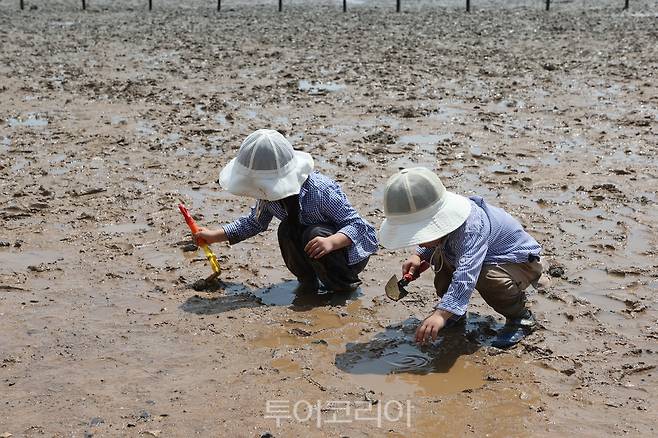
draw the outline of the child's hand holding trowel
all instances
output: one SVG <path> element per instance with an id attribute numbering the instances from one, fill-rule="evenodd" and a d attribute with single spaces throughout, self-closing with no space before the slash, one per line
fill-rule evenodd
<path id="1" fill-rule="evenodd" d="M 399 281 L 395 275 L 390 278 L 385 287 L 386 296 L 395 301 L 398 301 L 409 293 L 405 288 L 410 282 L 418 278 L 422 272 L 423 272 L 431 265 L 426 261 L 421 260 L 419 256 L 413 255 L 404 262 L 402 269 L 403 276 Z"/>
<path id="2" fill-rule="evenodd" d="M 414 279 L 418 275 L 420 275 L 420 268 L 423 261 L 421 259 L 417 254 L 413 254 L 403 263 L 402 268 L 402 276 L 404 277 L 409 273 Z"/>

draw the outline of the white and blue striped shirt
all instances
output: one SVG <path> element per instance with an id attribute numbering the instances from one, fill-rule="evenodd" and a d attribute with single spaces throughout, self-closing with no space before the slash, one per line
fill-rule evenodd
<path id="1" fill-rule="evenodd" d="M 354 265 L 377 251 L 378 244 L 375 229 L 357 213 L 338 184 L 331 179 L 317 172 L 313 172 L 302 185 L 299 193 L 300 213 L 300 224 L 305 226 L 317 224 L 332 224 L 338 232 L 345 234 L 353 243 L 346 248 L 347 252 L 348 265 Z M 259 200 L 260 206 L 258 214 L 256 206 L 252 207 L 251 213 L 223 226 L 231 245 L 253 236 L 267 229 L 273 217 L 283 221 L 287 216 L 287 212 L 280 202 Z"/>
<path id="2" fill-rule="evenodd" d="M 486 204 L 481 197 L 474 196 L 470 198 L 472 206 L 471 212 L 464 224 L 446 236 L 442 248 L 439 248 L 445 258 L 455 269 L 450 286 L 435 308 L 444 310 L 459 316 L 465 314 L 470 297 L 475 287 L 483 265 L 528 262 L 530 256 L 540 256 L 541 246 L 522 228 L 521 224 L 503 209 Z M 416 253 L 424 260 L 430 261 L 435 248 L 426 248 L 416 247 Z"/>

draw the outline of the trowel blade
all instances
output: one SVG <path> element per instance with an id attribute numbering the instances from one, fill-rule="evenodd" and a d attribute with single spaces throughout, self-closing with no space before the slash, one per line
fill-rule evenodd
<path id="1" fill-rule="evenodd" d="M 394 274 L 385 285 L 385 290 L 386 296 L 390 299 L 394 301 L 398 301 L 402 298 L 407 295 L 408 292 L 403 288 L 399 286 L 399 283 L 397 278 Z"/>

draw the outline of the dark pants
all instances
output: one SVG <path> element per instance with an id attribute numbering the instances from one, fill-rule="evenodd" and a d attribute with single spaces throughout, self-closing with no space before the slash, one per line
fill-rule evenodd
<path id="1" fill-rule="evenodd" d="M 353 265 L 348 265 L 346 248 L 334 251 L 318 259 L 312 259 L 305 253 L 304 248 L 309 241 L 316 237 L 327 237 L 332 235 L 337 231 L 330 225 L 322 224 L 307 226 L 300 226 L 299 229 L 290 227 L 288 221 L 284 219 L 278 227 L 278 241 L 285 264 L 301 283 L 314 284 L 319 279 L 327 289 L 334 291 L 348 291 L 356 289 L 361 283 L 357 275 L 366 267 L 369 257 Z"/>

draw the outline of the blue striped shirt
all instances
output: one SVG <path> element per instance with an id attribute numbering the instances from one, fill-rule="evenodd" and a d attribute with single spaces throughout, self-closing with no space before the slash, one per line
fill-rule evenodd
<path id="1" fill-rule="evenodd" d="M 306 226 L 323 223 L 332 225 L 351 240 L 352 244 L 346 247 L 348 264 L 352 265 L 357 263 L 376 252 L 378 244 L 375 229 L 357 213 L 338 184 L 331 179 L 317 172 L 313 172 L 302 185 L 299 193 L 300 213 L 300 224 Z M 251 213 L 223 226 L 231 245 L 253 236 L 267 229 L 273 217 L 277 218 L 282 221 L 287 217 L 287 212 L 280 202 L 259 200 L 260 207 L 258 216 L 256 206 L 252 207 Z"/>
<path id="2" fill-rule="evenodd" d="M 475 287 L 483 265 L 529 262 L 529 255 L 539 256 L 542 247 L 522 228 L 520 223 L 504 210 L 487 204 L 481 197 L 470 197 L 472 207 L 471 212 L 464 224 L 448 235 L 439 249 L 448 263 L 455 268 L 451 283 L 443 297 L 435 308 L 444 310 L 459 316 L 465 314 L 470 297 Z M 424 260 L 430 261 L 435 248 L 426 248 L 416 247 L 416 253 Z"/>

